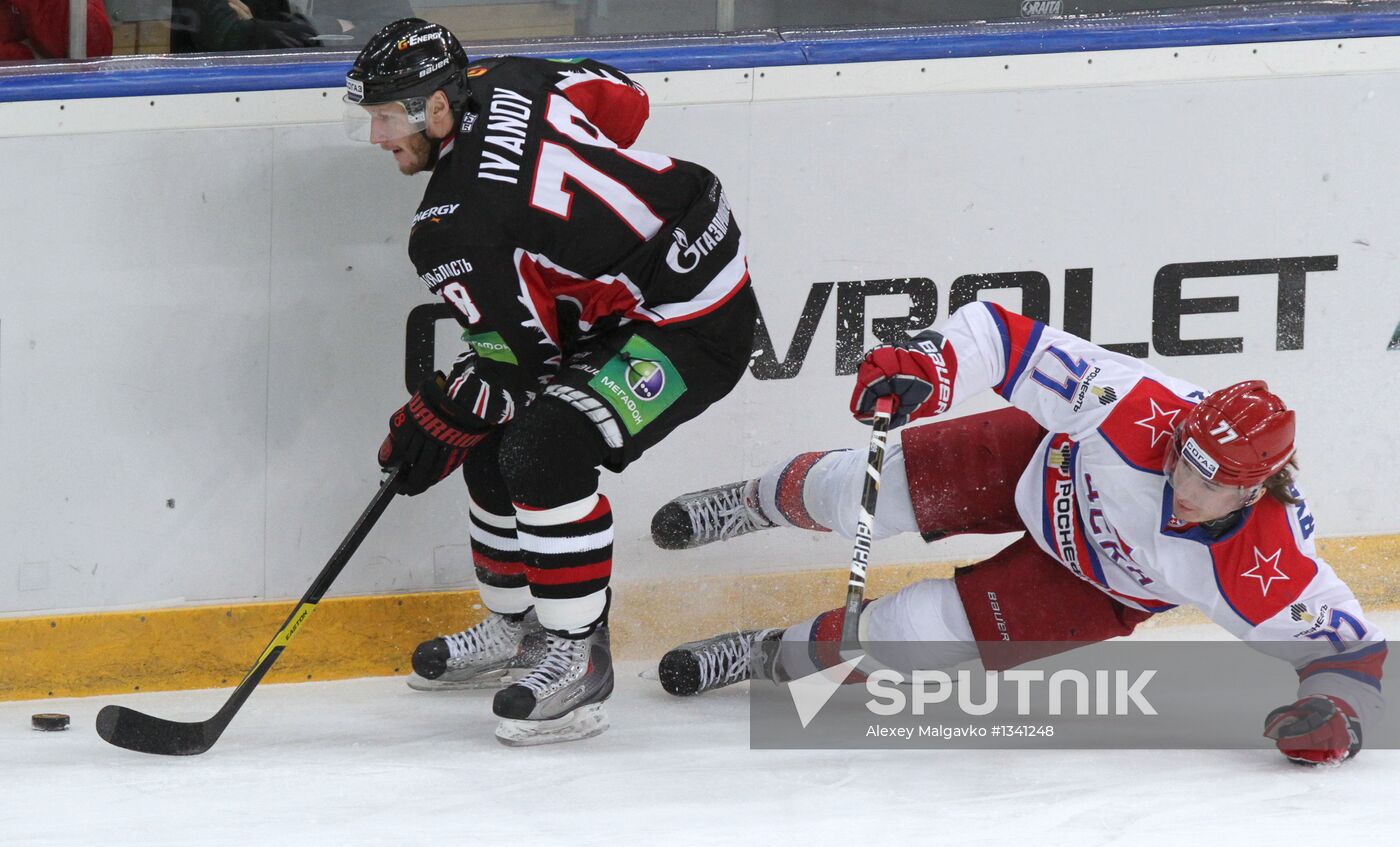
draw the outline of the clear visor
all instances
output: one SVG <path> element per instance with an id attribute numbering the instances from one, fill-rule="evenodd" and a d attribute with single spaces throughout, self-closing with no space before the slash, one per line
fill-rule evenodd
<path id="1" fill-rule="evenodd" d="M 1196 520 L 1209 520 L 1224 516 L 1254 501 L 1258 497 L 1260 486 L 1255 486 L 1247 488 L 1215 482 L 1208 479 L 1187 459 L 1173 448 L 1168 454 L 1165 470 L 1176 497 L 1178 507 L 1188 503 L 1192 516 L 1177 515 L 1185 519 Z"/>
<path id="2" fill-rule="evenodd" d="M 351 102 L 347 97 L 344 101 L 344 118 L 346 133 L 352 140 L 377 144 L 394 141 L 423 131 L 426 126 L 426 98 L 412 98 L 380 104 L 366 105 Z"/>

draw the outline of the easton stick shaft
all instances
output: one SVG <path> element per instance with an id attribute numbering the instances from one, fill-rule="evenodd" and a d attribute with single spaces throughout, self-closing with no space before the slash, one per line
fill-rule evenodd
<path id="1" fill-rule="evenodd" d="M 867 572 L 873 537 L 873 526 L 881 474 L 891 420 L 899 399 L 893 395 L 884 395 L 876 401 L 860 507 L 860 514 L 850 564 L 847 595 L 842 622 L 839 653 L 845 659 L 852 659 L 861 652 L 858 630 L 859 615 L 864 598 Z"/>
<path id="2" fill-rule="evenodd" d="M 208 720 L 195 722 L 170 721 L 121 706 L 109 705 L 100 710 L 96 722 L 98 735 L 111 744 L 134 751 L 162 755 L 197 755 L 210 749 L 310 615 L 399 490 L 399 469 L 394 468 L 383 480 L 371 501 L 279 630 L 219 711 Z"/>

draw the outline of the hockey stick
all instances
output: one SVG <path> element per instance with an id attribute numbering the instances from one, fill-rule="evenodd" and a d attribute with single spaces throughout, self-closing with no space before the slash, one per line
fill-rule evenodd
<path id="1" fill-rule="evenodd" d="M 248 697 L 270 669 L 342 570 L 399 489 L 399 470 L 394 468 L 384 479 L 370 503 L 277 633 L 219 711 L 208 720 L 196 722 L 178 722 L 155 717 L 122 706 L 108 705 L 101 709 L 96 720 L 97 732 L 102 739 L 114 745 L 139 752 L 163 755 L 196 755 L 209 750 L 216 742 Z"/>
<path id="2" fill-rule="evenodd" d="M 842 622 L 839 653 L 845 659 L 855 658 L 861 651 L 858 630 L 858 620 L 864 597 L 867 570 L 873 537 L 873 525 L 883 461 L 891 418 L 898 405 L 898 397 L 886 394 L 876 401 L 867 462 L 867 471 L 862 490 L 861 509 L 851 558 L 847 597 Z"/>

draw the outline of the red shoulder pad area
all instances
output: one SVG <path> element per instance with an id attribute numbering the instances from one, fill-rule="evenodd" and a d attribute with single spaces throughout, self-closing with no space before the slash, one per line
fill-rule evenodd
<path id="1" fill-rule="evenodd" d="M 1172 443 L 1172 433 L 1195 404 L 1180 397 L 1163 385 L 1149 378 L 1143 378 L 1127 395 L 1120 400 L 1098 430 L 1111 447 L 1131 466 L 1151 473 L 1161 473 L 1167 453 Z"/>
<path id="2" fill-rule="evenodd" d="M 1271 497 L 1267 496 L 1252 508 L 1244 526 L 1235 533 L 1210 547 L 1218 588 L 1233 610 L 1252 625 L 1257 626 L 1292 604 L 1306 589 L 1318 572 L 1318 564 L 1299 549 L 1290 527 L 1285 507 Z"/>
<path id="3" fill-rule="evenodd" d="M 612 76 L 581 70 L 565 77 L 556 85 L 572 103 L 580 109 L 591 123 L 621 148 L 628 148 L 635 142 L 649 116 L 649 99 L 645 91 Z"/>

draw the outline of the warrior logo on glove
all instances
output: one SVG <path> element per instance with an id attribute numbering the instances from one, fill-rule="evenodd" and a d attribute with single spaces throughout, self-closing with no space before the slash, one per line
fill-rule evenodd
<path id="1" fill-rule="evenodd" d="M 398 466 L 404 469 L 399 491 L 410 496 L 421 493 L 456 470 L 465 459 L 469 448 L 483 439 L 488 428 L 485 422 L 465 410 L 455 409 L 446 389 L 446 377 L 437 372 L 425 382 L 407 404 L 391 416 L 389 433 L 381 445 L 378 455 L 379 464 L 386 469 Z"/>

